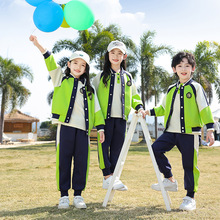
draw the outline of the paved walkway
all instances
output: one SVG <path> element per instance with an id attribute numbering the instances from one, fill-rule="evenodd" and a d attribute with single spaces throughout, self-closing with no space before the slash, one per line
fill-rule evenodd
<path id="1" fill-rule="evenodd" d="M 6 144 L 0 145 L 0 149 L 13 148 L 25 146 L 29 146 L 38 145 L 42 144 L 55 143 L 55 141 L 37 141 L 35 142 L 13 142 L 13 144 Z"/>

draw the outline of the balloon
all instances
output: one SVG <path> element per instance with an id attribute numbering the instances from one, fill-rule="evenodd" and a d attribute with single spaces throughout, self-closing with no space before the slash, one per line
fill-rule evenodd
<path id="1" fill-rule="evenodd" d="M 68 25 L 77 30 L 85 30 L 92 26 L 95 20 L 94 15 L 90 8 L 84 3 L 78 0 L 73 0 L 69 2 L 68 2 L 65 7 L 64 10 L 64 16 Z"/>
<path id="2" fill-rule="evenodd" d="M 71 0 L 52 0 L 55 2 L 59 4 L 65 4 Z"/>
<path id="3" fill-rule="evenodd" d="M 26 2 L 33 6 L 37 6 L 42 3 L 44 2 L 48 2 L 53 0 L 26 0 Z"/>
<path id="4" fill-rule="evenodd" d="M 61 27 L 65 28 L 69 28 L 70 27 L 67 23 L 65 19 L 65 16 L 63 19 L 63 23 L 62 21 Z M 64 9 L 65 5 L 63 3 L 61 6 L 64 11 Z"/>
<path id="5" fill-rule="evenodd" d="M 64 14 L 62 9 L 61 6 L 56 3 L 55 3 L 52 1 L 48 2 L 45 2 L 39 5 L 35 10 L 33 15 L 33 19 L 36 26 L 39 30 L 46 32 L 50 32 L 54 31 L 59 28 L 63 21 Z"/>

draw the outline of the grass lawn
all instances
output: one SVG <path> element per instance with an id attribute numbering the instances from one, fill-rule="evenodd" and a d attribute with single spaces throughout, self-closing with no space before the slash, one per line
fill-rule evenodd
<path id="1" fill-rule="evenodd" d="M 86 190 L 82 193 L 88 208 L 85 210 L 78 210 L 72 206 L 73 190 L 69 191 L 71 204 L 70 209 L 66 210 L 58 210 L 57 207 L 60 195 L 56 188 L 55 169 L 55 144 L 47 144 L 39 146 L 30 146 L 7 149 L 0 149 L 0 219 L 101 219 L 186 219 L 220 219 L 220 147 L 211 148 L 207 147 L 200 148 L 198 163 L 200 170 L 199 190 L 196 195 L 197 209 L 191 212 L 183 212 L 178 209 L 186 192 L 183 185 L 183 173 L 181 161 L 181 156 L 178 150 L 175 148 L 167 154 L 173 168 L 173 172 L 179 184 L 179 188 L 178 192 L 169 192 L 172 204 L 172 211 L 167 213 L 161 192 L 151 190 L 150 185 L 158 181 L 157 180 L 155 173 L 146 145 L 142 144 L 132 144 L 127 157 L 122 174 L 121 179 L 128 187 L 128 191 L 122 192 L 116 191 L 112 202 L 108 203 L 107 207 L 101 207 L 107 190 L 102 189 L 102 174 L 98 164 L 96 144 L 92 142 L 91 149 L 91 153 L 89 177 Z"/>

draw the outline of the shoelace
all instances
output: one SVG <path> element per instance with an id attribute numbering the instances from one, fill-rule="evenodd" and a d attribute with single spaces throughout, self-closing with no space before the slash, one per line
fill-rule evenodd
<path id="1" fill-rule="evenodd" d="M 83 198 L 77 198 L 75 199 L 79 202 L 84 202 Z"/>

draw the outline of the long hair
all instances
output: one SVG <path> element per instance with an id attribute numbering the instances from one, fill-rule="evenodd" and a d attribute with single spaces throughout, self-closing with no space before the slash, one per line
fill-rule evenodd
<path id="1" fill-rule="evenodd" d="M 86 66 L 85 73 L 81 75 L 79 79 L 81 80 L 84 79 L 86 80 L 86 85 L 88 93 L 89 91 L 89 95 L 90 97 L 93 92 L 94 94 L 94 90 L 92 86 L 91 85 L 89 73 L 90 67 L 86 62 Z M 64 73 L 66 76 L 70 76 L 70 69 L 71 68 L 67 67 L 64 72 Z"/>
<path id="2" fill-rule="evenodd" d="M 111 73 L 110 68 L 111 70 L 111 63 L 109 59 L 109 52 L 107 51 L 105 55 L 104 68 L 103 73 L 104 71 L 103 76 L 103 82 L 106 87 L 107 87 L 107 83 L 110 77 Z M 123 60 L 120 65 L 120 67 L 124 69 L 125 71 L 126 69 L 126 64 L 125 60 Z"/>

